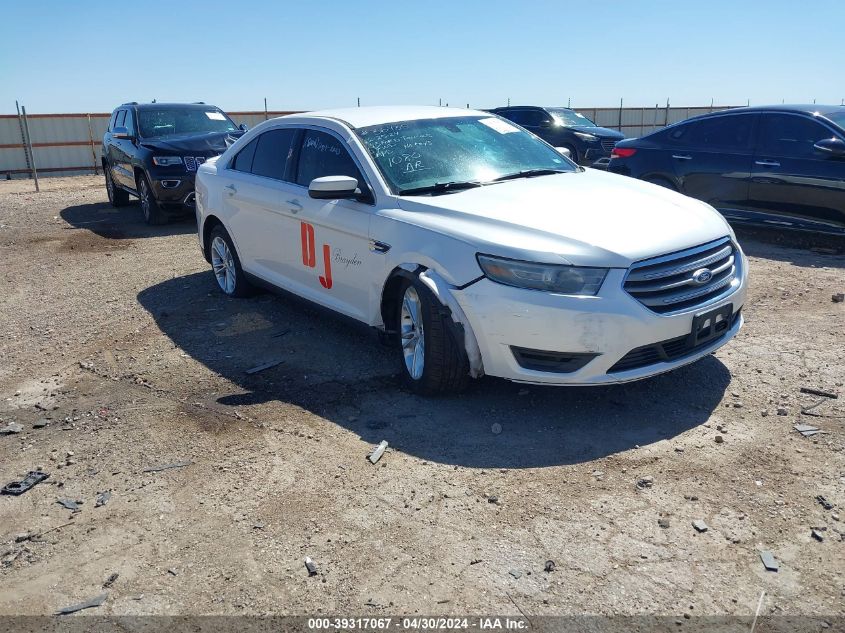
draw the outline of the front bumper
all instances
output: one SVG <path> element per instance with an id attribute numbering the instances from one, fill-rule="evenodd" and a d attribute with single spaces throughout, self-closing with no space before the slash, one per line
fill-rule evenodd
<path id="1" fill-rule="evenodd" d="M 743 318 L 740 311 L 746 299 L 747 266 L 743 266 L 736 288 L 732 293 L 711 304 L 675 314 L 658 314 L 646 308 L 623 290 L 624 269 L 611 269 L 598 297 L 575 297 L 510 287 L 484 279 L 462 290 L 452 290 L 478 340 L 485 374 L 520 382 L 555 385 L 596 385 L 628 382 L 659 374 L 695 361 L 711 353 L 733 338 L 742 326 Z M 716 309 L 732 303 L 733 314 L 728 327 L 719 337 L 684 353 L 628 370 L 617 370 L 627 365 L 621 360 L 633 351 L 689 335 L 696 315 Z M 544 371 L 526 368 L 524 359 L 518 361 L 519 351 L 525 349 L 570 355 L 576 360 L 569 365 L 570 371 Z M 584 355 L 595 355 L 584 363 Z"/>
<path id="2" fill-rule="evenodd" d="M 164 208 L 172 208 L 186 210 L 193 209 L 195 204 L 195 174 L 185 171 L 159 170 L 150 172 L 152 188 L 157 201 Z"/>

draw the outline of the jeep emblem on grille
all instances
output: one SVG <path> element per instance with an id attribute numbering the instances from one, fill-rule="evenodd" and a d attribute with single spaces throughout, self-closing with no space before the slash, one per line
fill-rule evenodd
<path id="1" fill-rule="evenodd" d="M 693 274 L 692 277 L 693 282 L 699 285 L 703 285 L 712 279 L 713 274 L 710 269 L 705 268 L 696 270 Z"/>

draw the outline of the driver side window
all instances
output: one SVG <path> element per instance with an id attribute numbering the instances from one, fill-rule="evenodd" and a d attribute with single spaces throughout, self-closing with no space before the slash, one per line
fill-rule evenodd
<path id="1" fill-rule="evenodd" d="M 360 171 L 343 143 L 330 134 L 314 130 L 306 130 L 301 147 L 296 180 L 297 184 L 307 187 L 313 179 L 326 176 L 347 176 L 355 178 L 358 182 L 361 191 L 367 191 L 367 185 Z"/>

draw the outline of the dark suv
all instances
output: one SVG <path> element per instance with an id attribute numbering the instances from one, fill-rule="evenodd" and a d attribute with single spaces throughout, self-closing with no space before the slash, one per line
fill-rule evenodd
<path id="1" fill-rule="evenodd" d="M 115 208 L 127 204 L 131 195 L 139 197 L 145 221 L 149 224 L 163 224 L 172 216 L 192 211 L 194 207 L 194 179 L 198 166 L 210 158 L 220 154 L 246 130 L 245 126 L 238 126 L 219 108 L 202 103 L 184 104 L 157 103 L 141 104 L 132 101 L 115 108 L 103 139 L 102 160 L 109 200 Z"/>
<path id="2" fill-rule="evenodd" d="M 489 111 L 515 122 L 555 147 L 567 149 L 573 161 L 583 165 L 606 168 L 612 150 L 617 142 L 624 139 L 624 135 L 617 131 L 600 127 L 587 117 L 569 108 L 525 106 L 511 106 L 493 109 Z"/>

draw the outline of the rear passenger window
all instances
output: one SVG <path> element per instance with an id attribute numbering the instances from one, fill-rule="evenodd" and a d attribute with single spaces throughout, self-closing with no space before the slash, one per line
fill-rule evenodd
<path id="1" fill-rule="evenodd" d="M 291 155 L 296 130 L 291 128 L 270 130 L 259 136 L 252 163 L 251 172 L 256 175 L 283 180 L 285 179 L 285 170 L 287 162 Z"/>
<path id="2" fill-rule="evenodd" d="M 823 139 L 833 137 L 832 132 L 816 122 L 800 116 L 777 114 L 763 114 L 758 137 L 758 153 L 772 156 L 806 158 L 818 158 L 814 147 L 815 143 Z"/>
<path id="3" fill-rule="evenodd" d="M 308 130 L 304 137 L 300 153 L 298 171 L 296 182 L 307 187 L 313 179 L 326 176 L 349 176 L 357 179 L 362 192 L 366 189 L 363 177 L 354 161 L 343 143 L 330 134 L 313 130 Z"/>
<path id="4" fill-rule="evenodd" d="M 749 148 L 753 119 L 753 115 L 731 115 L 702 119 L 694 122 L 690 131 L 685 135 L 684 144 L 688 146 L 703 149 L 741 150 Z"/>
<path id="5" fill-rule="evenodd" d="M 244 172 L 251 172 L 253 161 L 258 141 L 258 137 L 250 142 L 241 150 L 236 155 L 231 164 L 231 169 Z"/>

